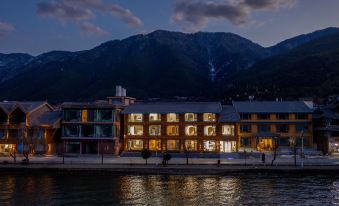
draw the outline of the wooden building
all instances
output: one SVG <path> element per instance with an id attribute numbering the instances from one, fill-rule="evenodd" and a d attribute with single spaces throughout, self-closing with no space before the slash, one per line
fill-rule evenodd
<path id="1" fill-rule="evenodd" d="M 235 152 L 237 148 L 236 126 L 237 116 L 231 107 L 226 108 L 232 115 L 223 113 L 223 106 L 218 102 L 187 102 L 183 103 L 173 102 L 159 102 L 155 103 L 141 103 L 133 104 L 125 108 L 123 112 L 124 116 L 124 151 L 140 151 L 145 148 L 152 151 L 185 152 L 209 152 L 213 153 L 226 152 Z"/>
<path id="2" fill-rule="evenodd" d="M 240 117 L 239 126 L 239 136 L 240 150 L 271 151 L 276 147 L 283 148 L 289 148 L 295 145 L 299 147 L 303 145 L 305 147 L 313 147 L 312 111 L 314 111 L 302 101 L 279 101 L 251 102 L 233 102 L 233 106 Z"/>
<path id="3" fill-rule="evenodd" d="M 58 126 L 57 119 L 54 119 L 54 126 L 50 127 L 50 125 L 41 125 L 40 123 L 47 113 L 53 113 L 54 111 L 53 107 L 46 102 L 7 102 L 0 102 L 0 153 L 7 155 L 10 153 L 22 153 L 41 154 L 52 153 L 57 135 Z"/>

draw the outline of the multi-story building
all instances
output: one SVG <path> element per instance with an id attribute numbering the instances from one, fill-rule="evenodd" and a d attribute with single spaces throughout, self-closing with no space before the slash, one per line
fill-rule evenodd
<path id="1" fill-rule="evenodd" d="M 314 112 L 313 119 L 314 131 L 314 135 L 315 143 L 316 141 L 318 147 L 324 154 L 331 153 L 339 153 L 339 105 L 328 105 L 318 109 Z"/>
<path id="2" fill-rule="evenodd" d="M 240 150 L 248 149 L 249 150 L 270 151 L 277 147 L 282 148 L 287 148 L 293 145 L 309 147 L 313 146 L 312 114 L 313 110 L 302 101 L 283 101 L 259 102 L 253 101 L 255 102 L 233 102 L 233 106 L 240 117 L 239 126 L 239 134 Z"/>
<path id="3" fill-rule="evenodd" d="M 130 97 L 122 96 L 117 96 L 113 97 L 108 97 L 108 100 L 104 101 L 99 101 L 88 103 L 82 102 L 78 103 L 72 102 L 66 102 L 61 105 L 62 115 L 62 119 L 61 123 L 62 127 L 62 131 L 61 138 L 64 144 L 64 152 L 68 153 L 91 154 L 97 154 L 101 153 L 110 154 L 118 154 L 120 149 L 120 141 L 121 125 L 122 123 L 120 114 L 123 108 L 128 105 L 134 103 L 135 99 Z"/>
<path id="4" fill-rule="evenodd" d="M 48 153 L 53 153 L 56 149 L 55 143 L 57 138 L 58 124 L 58 115 L 50 105 L 46 102 L 7 102 L 0 102 L 0 153 L 4 154 L 8 154 L 12 152 L 19 153 L 27 152 L 30 153 L 39 153 L 43 154 Z"/>
<path id="5" fill-rule="evenodd" d="M 139 151 L 146 148 L 152 151 L 185 152 L 185 151 L 196 152 L 231 152 L 237 150 L 235 123 L 237 116 L 231 108 L 226 108 L 234 114 L 229 115 L 222 112 L 223 108 L 219 102 L 188 102 L 184 103 L 168 102 L 163 103 L 145 103 L 133 104 L 125 108 L 123 112 L 124 116 L 124 151 Z"/>

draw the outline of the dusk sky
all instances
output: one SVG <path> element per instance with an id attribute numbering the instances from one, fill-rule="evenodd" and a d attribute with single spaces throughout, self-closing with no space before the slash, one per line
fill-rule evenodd
<path id="1" fill-rule="evenodd" d="M 53 50 L 64 50 L 73 51 L 90 49 L 108 40 L 121 39 L 140 33 L 148 33 L 158 29 L 187 32 L 205 31 L 212 32 L 232 32 L 240 35 L 264 46 L 270 46 L 288 38 L 301 34 L 328 27 L 339 27 L 339 0 L 334 0 L 0 0 L 0 53 L 22 52 L 36 55 Z"/>

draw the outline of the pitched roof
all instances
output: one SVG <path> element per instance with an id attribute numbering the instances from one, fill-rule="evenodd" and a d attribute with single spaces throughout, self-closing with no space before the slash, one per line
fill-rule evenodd
<path id="1" fill-rule="evenodd" d="M 219 122 L 236 122 L 240 119 L 238 114 L 235 109 L 232 105 L 226 105 L 222 106 L 222 112 L 220 113 Z"/>
<path id="2" fill-rule="evenodd" d="M 247 101 L 239 102 L 234 101 L 233 105 L 238 113 L 312 113 L 313 110 L 307 106 L 304 102 L 300 101 L 255 101 L 251 102 Z"/>
<path id="3" fill-rule="evenodd" d="M 123 114 L 138 113 L 190 113 L 188 112 L 197 113 L 220 113 L 222 109 L 220 102 L 157 102 L 155 103 L 139 103 L 133 104 L 128 106 L 124 109 Z"/>
<path id="4" fill-rule="evenodd" d="M 46 112 L 40 116 L 34 124 L 40 126 L 44 125 L 49 126 L 54 126 L 54 124 L 59 123 L 57 122 L 61 120 L 61 111 L 49 111 L 51 112 Z"/>
<path id="5" fill-rule="evenodd" d="M 47 102 L 28 102 L 10 101 L 6 101 L 4 102 L 0 102 L 0 107 L 8 114 L 12 112 L 16 107 L 20 107 L 23 111 L 23 112 L 28 113 L 32 112 L 32 111 L 41 106 L 45 104 L 47 104 Z"/>

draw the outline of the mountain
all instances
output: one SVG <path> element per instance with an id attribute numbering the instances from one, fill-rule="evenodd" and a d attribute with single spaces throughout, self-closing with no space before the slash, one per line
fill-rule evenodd
<path id="1" fill-rule="evenodd" d="M 273 98 L 277 96 L 292 97 L 310 95 L 324 95 L 328 93 L 322 89 L 316 92 L 316 83 L 324 88 L 330 88 L 326 84 L 327 79 L 323 77 L 316 79 L 317 71 L 328 71 L 331 75 L 331 82 L 338 76 L 334 67 L 337 57 L 335 52 L 338 45 L 334 36 L 339 33 L 338 28 L 329 28 L 284 41 L 272 47 L 265 48 L 242 37 L 231 33 L 209 33 L 203 32 L 188 34 L 160 30 L 144 35 L 137 35 L 121 40 L 111 40 L 92 49 L 78 52 L 56 51 L 45 53 L 35 57 L 27 55 L 19 60 L 12 61 L 13 65 L 0 56 L 0 60 L 4 66 L 0 72 L 0 99 L 13 100 L 38 100 L 47 99 L 56 101 L 101 99 L 114 93 L 114 85 L 122 85 L 127 88 L 129 95 L 143 99 L 155 97 L 166 98 L 173 98 L 174 96 L 211 99 L 222 99 L 226 97 L 245 97 L 251 94 Z M 322 66 L 321 62 L 326 63 L 326 67 Z M 301 88 L 294 89 L 295 85 Z M 321 55 L 326 54 L 326 59 Z"/>
<path id="2" fill-rule="evenodd" d="M 301 45 L 328 35 L 339 33 L 339 28 L 330 27 L 325 29 L 316 31 L 308 34 L 305 34 L 294 37 L 281 42 L 271 47 L 267 48 L 269 51 L 271 56 L 272 56 L 283 53 L 297 47 Z"/>
<path id="3" fill-rule="evenodd" d="M 238 89 L 238 93 L 245 93 L 257 96 L 286 97 L 321 97 L 333 94 L 339 94 L 339 33 L 335 33 L 312 41 L 295 48 L 286 53 L 268 58 L 259 62 L 247 71 L 237 73 L 234 78 L 237 78 L 236 83 Z"/>
<path id="4" fill-rule="evenodd" d="M 185 34 L 177 32 L 156 31 L 146 35 L 137 35 L 120 41 L 116 40 L 107 42 L 91 50 L 65 54 L 61 55 L 64 59 L 56 58 L 46 61 L 39 61 L 35 58 L 25 71 L 0 85 L 0 95 L 2 99 L 13 99 L 24 98 L 37 99 L 41 98 L 48 99 L 58 99 L 62 100 L 104 98 L 114 92 L 114 85 L 119 84 L 124 85 L 133 96 L 140 97 L 160 97 L 187 96 L 202 96 L 206 93 L 215 94 L 208 88 L 223 84 L 224 78 L 228 75 L 248 68 L 258 61 L 267 57 L 267 53 L 263 47 L 237 35 L 230 33 L 207 33 Z M 37 59 L 47 59 L 41 57 Z"/>
<path id="5" fill-rule="evenodd" d="M 32 56 L 28 54 L 19 53 L 7 54 L 1 54 L 0 52 L 0 82 L 11 78 L 16 75 L 15 74 L 20 72 L 19 69 L 23 67 L 26 63 L 33 59 L 33 56 Z"/>

